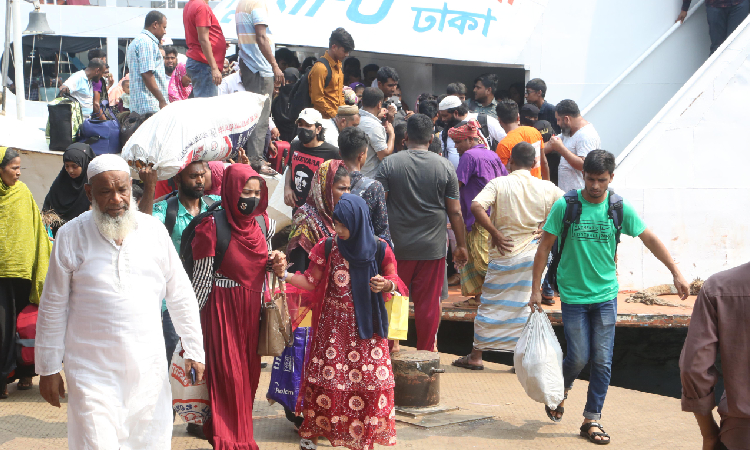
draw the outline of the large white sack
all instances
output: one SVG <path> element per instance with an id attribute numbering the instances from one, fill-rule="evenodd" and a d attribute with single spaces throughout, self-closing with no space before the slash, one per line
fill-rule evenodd
<path id="1" fill-rule="evenodd" d="M 234 151 L 243 146 L 258 122 L 266 96 L 248 92 L 238 92 L 232 94 L 209 98 L 195 98 L 172 103 L 144 122 L 133 134 L 123 148 L 122 157 L 131 165 L 134 178 L 138 178 L 136 160 L 147 165 L 153 164 L 153 169 L 157 170 L 159 180 L 164 180 L 176 175 L 185 165 L 198 160 L 209 161 L 224 160 Z"/>
<path id="2" fill-rule="evenodd" d="M 562 369 L 563 353 L 548 317 L 542 309 L 536 312 L 532 312 L 523 330 L 515 348 L 514 365 L 518 379 L 529 397 L 538 402 L 543 403 L 553 410 L 564 400 L 564 382 Z"/>
<path id="3" fill-rule="evenodd" d="M 267 175 L 262 175 L 266 182 L 268 190 L 269 200 L 267 209 L 267 213 L 270 218 L 275 220 L 277 233 L 292 223 L 292 209 L 284 203 L 284 175 L 278 174 L 273 176 Z"/>

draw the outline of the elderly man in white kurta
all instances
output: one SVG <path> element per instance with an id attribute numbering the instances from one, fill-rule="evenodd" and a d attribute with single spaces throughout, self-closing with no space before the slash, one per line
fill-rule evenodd
<path id="1" fill-rule="evenodd" d="M 164 363 L 164 342 L 160 317 L 162 298 L 166 299 L 176 329 L 182 340 L 187 370 L 194 369 L 201 380 L 205 361 L 198 308 L 193 290 L 165 228 L 158 220 L 137 211 L 132 200 L 129 168 L 123 159 L 115 155 L 103 155 L 93 159 L 88 168 L 89 183 L 85 187 L 93 209 L 64 225 L 58 232 L 40 304 L 36 340 L 36 371 L 41 375 L 40 392 L 49 403 L 59 407 L 59 398 L 64 396 L 65 390 L 60 371 L 64 368 L 69 391 L 68 406 L 68 443 L 70 449 L 170 449 L 173 418 L 167 368 Z"/>

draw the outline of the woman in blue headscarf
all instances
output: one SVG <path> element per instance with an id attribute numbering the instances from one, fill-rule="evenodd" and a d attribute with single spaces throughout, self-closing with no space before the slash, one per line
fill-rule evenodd
<path id="1" fill-rule="evenodd" d="M 396 260 L 389 246 L 374 235 L 366 202 L 359 196 L 344 193 L 333 212 L 336 237 L 321 239 L 310 251 L 310 266 L 304 274 L 285 274 L 283 263 L 273 266 L 277 273 L 295 287 L 314 292 L 313 321 L 313 337 L 302 384 L 304 421 L 300 429 L 302 449 L 314 449 L 319 436 L 324 436 L 333 445 L 359 450 L 373 448 L 375 443 L 382 445 L 396 445 L 393 394 L 394 383 L 387 338 L 388 322 L 384 303 L 395 291 L 407 296 L 406 287 L 397 275 Z"/>

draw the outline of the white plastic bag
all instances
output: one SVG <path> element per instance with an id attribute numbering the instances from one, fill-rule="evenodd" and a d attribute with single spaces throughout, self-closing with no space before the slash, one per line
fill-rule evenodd
<path id="1" fill-rule="evenodd" d="M 529 397 L 538 402 L 543 403 L 553 410 L 564 400 L 564 382 L 562 368 L 563 354 L 551 324 L 546 314 L 543 310 L 531 313 L 526 325 L 522 332 L 515 349 L 514 360 L 515 371 L 520 382 Z"/>
<path id="2" fill-rule="evenodd" d="M 185 372 L 185 361 L 183 356 L 181 355 L 182 351 L 181 343 L 178 343 L 172 358 L 170 366 L 170 374 L 169 378 L 172 394 L 172 401 L 173 409 L 185 422 L 200 425 L 204 425 L 210 414 L 210 400 L 205 379 L 193 385 L 189 374 Z"/>
<path id="3" fill-rule="evenodd" d="M 247 92 L 239 92 L 218 97 L 189 99 L 172 103 L 144 122 L 133 134 L 123 147 L 122 156 L 131 166 L 132 175 L 137 178 L 136 162 L 153 166 L 160 180 L 169 179 L 190 162 L 201 160 L 208 161 L 224 160 L 234 151 L 243 146 L 258 122 L 266 96 Z"/>

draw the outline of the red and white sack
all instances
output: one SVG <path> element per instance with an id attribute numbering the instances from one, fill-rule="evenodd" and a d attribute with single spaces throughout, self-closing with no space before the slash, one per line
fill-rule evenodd
<path id="1" fill-rule="evenodd" d="M 210 403 L 208 391 L 205 379 L 193 385 L 191 381 L 190 374 L 185 372 L 185 363 L 181 343 L 177 345 L 170 364 L 170 372 L 169 379 L 171 387 L 173 409 L 185 422 L 199 425 L 203 425 L 210 416 Z"/>
<path id="2" fill-rule="evenodd" d="M 231 94 L 208 98 L 196 98 L 179 101 L 170 104 L 140 125 L 123 147 L 122 156 L 131 165 L 133 178 L 138 178 L 137 162 L 146 165 L 151 165 L 157 171 L 159 180 L 165 180 L 175 175 L 189 163 L 200 160 L 207 161 L 223 160 L 244 145 L 257 124 L 267 96 L 248 92 L 238 92 Z"/>

